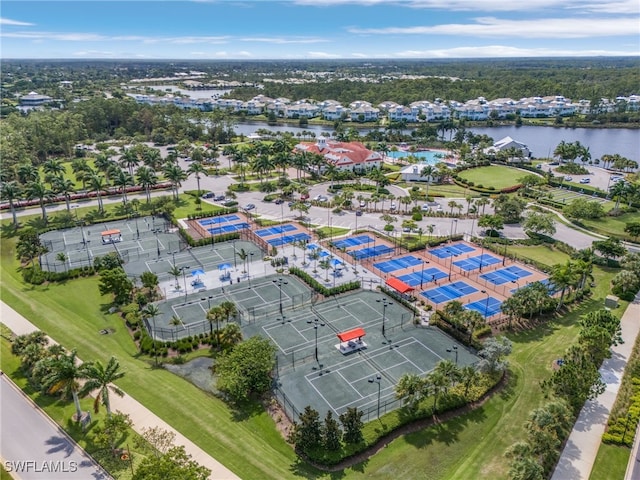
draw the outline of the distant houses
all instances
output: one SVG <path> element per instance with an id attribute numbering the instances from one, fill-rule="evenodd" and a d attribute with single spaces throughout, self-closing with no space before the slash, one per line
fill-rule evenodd
<path id="1" fill-rule="evenodd" d="M 567 117 L 580 113 L 588 113 L 592 107 L 589 100 L 581 100 L 575 103 L 561 95 L 528 97 L 517 100 L 509 98 L 501 98 L 490 100 L 480 97 L 465 102 L 437 100 L 431 102 L 426 100 L 414 102 L 409 105 L 401 105 L 391 101 L 386 101 L 376 105 L 359 99 L 346 106 L 334 100 L 316 101 L 312 99 L 302 99 L 294 101 L 286 98 L 271 98 L 261 94 L 247 101 L 219 97 L 205 98 L 194 98 L 169 95 L 161 96 L 129 93 L 136 103 L 154 105 L 167 105 L 172 104 L 184 109 L 195 108 L 205 111 L 212 111 L 218 109 L 251 116 L 260 115 L 291 119 L 306 119 L 319 118 L 331 121 L 343 120 L 356 123 L 375 122 L 385 118 L 393 122 L 419 123 L 424 122 L 437 122 L 455 119 L 477 121 L 496 120 L 519 117 L 527 118 L 544 118 Z M 628 97 L 619 97 L 612 101 L 602 99 L 597 108 L 599 113 L 611 112 L 623 105 L 630 111 L 638 110 L 640 106 L 640 96 L 634 95 Z"/>

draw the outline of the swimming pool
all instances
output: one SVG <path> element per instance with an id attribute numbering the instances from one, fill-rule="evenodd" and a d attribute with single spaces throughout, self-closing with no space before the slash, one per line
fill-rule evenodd
<path id="1" fill-rule="evenodd" d="M 443 152 L 427 150 L 425 151 L 408 152 L 404 151 L 391 151 L 387 152 L 387 156 L 394 158 L 404 158 L 410 156 L 416 157 L 423 163 L 433 165 L 438 163 L 444 161 L 443 156 Z"/>

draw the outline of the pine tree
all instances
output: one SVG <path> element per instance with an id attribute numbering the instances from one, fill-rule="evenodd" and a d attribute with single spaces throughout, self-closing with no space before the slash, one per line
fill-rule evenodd
<path id="1" fill-rule="evenodd" d="M 339 417 L 344 429 L 344 433 L 343 437 L 346 443 L 356 444 L 363 440 L 362 431 L 364 425 L 362 421 L 363 412 L 360 411 L 356 408 L 349 407 L 346 412 Z"/>
<path id="2" fill-rule="evenodd" d="M 324 423 L 321 430 L 322 444 L 326 450 L 333 451 L 339 450 L 341 445 L 342 432 L 338 423 L 334 418 L 331 411 L 327 411 Z"/>

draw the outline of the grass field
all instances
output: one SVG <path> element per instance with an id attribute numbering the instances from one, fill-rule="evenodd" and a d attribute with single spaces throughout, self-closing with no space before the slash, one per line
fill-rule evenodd
<path id="1" fill-rule="evenodd" d="M 165 370 L 151 369 L 148 363 L 138 358 L 135 348 L 117 316 L 108 314 L 108 298 L 99 297 L 96 278 L 75 280 L 66 284 L 32 287 L 23 284 L 14 259 L 15 239 L 2 239 L 2 299 L 68 348 L 77 347 L 80 358 L 88 360 L 99 359 L 105 362 L 112 353 L 118 358 L 127 376 L 117 383 L 130 394 L 240 476 L 247 479 L 260 478 L 427 478 L 435 480 L 506 479 L 508 467 L 503 455 L 507 447 L 523 437 L 523 425 L 530 411 L 544 402 L 539 382 L 550 374 L 552 363 L 575 339 L 577 321 L 583 313 L 601 306 L 614 271 L 597 268 L 593 271 L 597 284 L 592 297 L 566 316 L 547 323 L 531 331 L 509 335 L 514 344 L 509 379 L 506 388 L 475 411 L 439 425 L 399 438 L 368 460 L 351 468 L 331 474 L 324 474 L 297 460 L 293 452 L 276 430 L 273 420 L 257 405 L 249 412 L 234 412 L 224 403 Z M 548 260 L 548 253 L 538 247 L 521 247 L 537 249 L 527 252 Z M 113 335 L 100 336 L 98 332 L 104 328 L 115 328 Z M 621 313 L 626 304 L 616 311 Z"/>
<path id="2" fill-rule="evenodd" d="M 548 245 L 540 245 L 538 246 L 510 246 L 508 249 L 508 253 L 516 254 L 521 257 L 526 257 L 550 267 L 555 264 L 564 263 L 571 258 L 566 254 Z"/>
<path id="3" fill-rule="evenodd" d="M 624 232 L 625 224 L 629 222 L 636 221 L 636 222 L 640 220 L 640 215 L 637 213 L 627 213 L 617 217 L 606 216 L 599 219 L 581 219 L 580 221 L 587 227 L 598 233 L 604 234 L 610 236 L 614 236 L 629 239 L 633 238 Z M 638 241 L 637 237 L 635 240 Z"/>
<path id="4" fill-rule="evenodd" d="M 614 479 L 623 479 L 625 474 L 627 464 L 631 451 L 629 448 L 611 445 L 601 444 L 589 480 Z"/>
<path id="5" fill-rule="evenodd" d="M 469 181 L 473 181 L 476 186 L 481 185 L 485 187 L 494 187 L 498 190 L 515 185 L 519 183 L 518 179 L 530 174 L 529 172 L 505 166 L 487 166 L 485 167 L 473 168 L 465 170 L 459 173 L 459 176 Z"/>

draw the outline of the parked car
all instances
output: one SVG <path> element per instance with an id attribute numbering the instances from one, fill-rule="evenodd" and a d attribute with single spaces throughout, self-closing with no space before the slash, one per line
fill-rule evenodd
<path id="1" fill-rule="evenodd" d="M 391 203 L 390 210 L 394 210 L 396 209 L 396 205 L 395 203 Z"/>
<path id="2" fill-rule="evenodd" d="M 274 203 L 278 205 L 285 203 L 283 202 L 285 201 L 281 198 L 277 198 Z"/>
<path id="3" fill-rule="evenodd" d="M 213 199 L 215 197 L 215 193 L 213 192 L 207 192 L 201 196 L 203 197 L 201 198 L 209 199 Z"/>
<path id="4" fill-rule="evenodd" d="M 403 227 L 402 231 L 405 233 L 411 233 L 411 228 L 409 227 Z"/>
<path id="5" fill-rule="evenodd" d="M 301 194 L 300 198 L 301 200 L 305 200 L 309 199 L 309 195 L 308 193 L 306 194 Z"/>
<path id="6" fill-rule="evenodd" d="M 571 181 L 573 180 L 571 176 L 565 176 L 564 179 L 566 181 Z"/>
<path id="7" fill-rule="evenodd" d="M 360 205 L 359 203 L 360 208 L 364 208 L 366 206 L 366 202 L 364 201 L 360 201 Z"/>
<path id="8" fill-rule="evenodd" d="M 355 216 L 362 216 L 363 214 L 362 210 L 356 210 L 355 214 L 357 215 Z"/>
<path id="9" fill-rule="evenodd" d="M 580 181 L 581 184 L 586 184 L 590 183 L 590 178 L 582 178 Z"/>
<path id="10" fill-rule="evenodd" d="M 250 203 L 251 204 L 247 204 L 244 208 L 244 210 L 248 211 L 251 210 L 255 209 L 255 205 Z"/>
<path id="11" fill-rule="evenodd" d="M 425 204 L 424 203 L 421 207 L 421 210 L 424 212 L 431 210 L 430 209 L 429 205 Z"/>
<path id="12" fill-rule="evenodd" d="M 217 202 L 220 202 L 225 200 L 225 196 L 223 195 L 218 195 L 214 197 L 213 200 Z"/>

